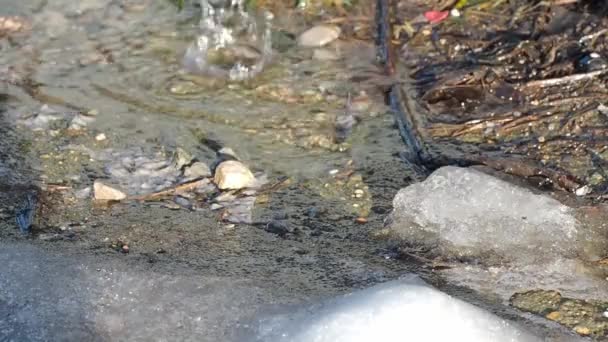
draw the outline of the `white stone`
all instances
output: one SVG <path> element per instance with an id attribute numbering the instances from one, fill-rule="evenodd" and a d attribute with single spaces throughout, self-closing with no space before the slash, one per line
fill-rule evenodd
<path id="1" fill-rule="evenodd" d="M 574 215 L 574 210 L 547 196 L 535 194 L 527 190 L 473 169 L 453 167 L 444 167 L 436 171 L 423 182 L 411 185 L 399 191 L 393 202 L 392 222 L 390 226 L 393 235 L 409 243 L 427 245 L 437 252 L 457 256 L 470 256 L 482 259 L 492 256 L 498 256 L 504 259 L 529 263 L 559 257 L 574 257 L 587 248 L 605 240 L 587 231 L 580 229 L 581 225 Z"/>
<path id="2" fill-rule="evenodd" d="M 585 185 L 581 187 L 577 189 L 576 188 L 575 194 L 578 196 L 585 196 L 591 193 L 592 191 L 591 187 L 587 185 Z"/>
<path id="3" fill-rule="evenodd" d="M 232 189 L 240 189 L 255 186 L 256 184 L 256 179 L 252 173 L 245 165 L 240 162 L 232 160 L 221 162 L 217 167 L 216 166 L 214 181 L 218 187 L 223 190 Z"/>
<path id="4" fill-rule="evenodd" d="M 312 58 L 316 60 L 325 61 L 334 61 L 340 59 L 339 55 L 335 52 L 331 50 L 323 48 L 319 48 L 314 50 Z"/>
<path id="5" fill-rule="evenodd" d="M 101 141 L 106 140 L 107 137 L 106 136 L 104 133 L 101 133 L 99 134 L 95 137 L 96 142 L 97 141 Z"/>
<path id="6" fill-rule="evenodd" d="M 212 203 L 210 207 L 211 210 L 213 211 L 224 208 L 224 206 L 220 204 L 216 203 Z"/>
<path id="7" fill-rule="evenodd" d="M 320 47 L 326 45 L 331 42 L 335 40 L 340 36 L 341 32 L 340 28 L 334 25 L 318 25 L 307 30 L 300 35 L 297 40 L 299 45 L 305 47 Z"/>
<path id="8" fill-rule="evenodd" d="M 101 181 L 97 180 L 94 183 L 94 198 L 97 200 L 121 200 L 126 198 L 128 196 L 124 192 L 104 184 Z"/>

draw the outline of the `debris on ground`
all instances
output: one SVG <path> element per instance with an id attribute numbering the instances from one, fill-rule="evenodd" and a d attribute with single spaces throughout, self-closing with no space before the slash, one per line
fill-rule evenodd
<path id="1" fill-rule="evenodd" d="M 570 328 L 579 335 L 588 336 L 598 338 L 605 337 L 608 332 L 608 302 L 592 302 L 564 297 L 558 291 L 544 290 L 533 290 L 514 294 L 510 300 L 510 304 L 515 308 L 541 316 Z"/>
<path id="2" fill-rule="evenodd" d="M 387 72 L 402 80 L 404 84 L 394 85 L 390 95 L 404 139 L 418 157 L 409 157 L 411 163 L 433 167 L 449 164 L 483 164 L 524 177 L 530 177 L 539 174 L 556 187 L 585 196 L 600 196 L 608 186 L 608 179 L 605 174 L 604 145 L 608 130 L 602 110 L 603 100 L 608 94 L 604 86 L 608 68 L 606 52 L 608 27 L 601 14 L 604 10 L 601 5 L 585 1 L 562 3 L 519 0 L 470 2 L 463 7 L 452 1 L 440 12 L 427 12 L 430 21 L 436 22 L 432 27 L 427 24 L 417 25 L 410 34 L 398 37 L 398 45 L 388 55 Z M 411 21 L 414 14 L 398 11 L 391 14 L 398 22 Z M 449 9 L 458 9 L 461 17 L 443 21 Z M 383 46 L 390 46 L 394 41 L 387 42 L 387 34 Z M 388 34 L 393 27 L 385 26 Z"/>

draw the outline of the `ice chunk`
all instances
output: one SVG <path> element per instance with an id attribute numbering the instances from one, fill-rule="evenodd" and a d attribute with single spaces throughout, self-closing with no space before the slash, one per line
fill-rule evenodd
<path id="1" fill-rule="evenodd" d="M 455 256 L 469 256 L 486 259 L 491 256 L 510 261 L 525 261 L 529 264 L 537 261 L 548 260 L 558 257 L 573 257 L 598 240 L 593 234 L 583 233 L 572 209 L 547 196 L 535 194 L 528 190 L 470 168 L 444 167 L 436 171 L 423 182 L 411 185 L 399 191 L 394 200 L 394 208 L 390 227 L 391 233 L 409 243 L 425 245 L 440 253 Z"/>
<path id="2" fill-rule="evenodd" d="M 479 293 L 497 296 L 506 301 L 515 293 L 523 290 L 542 289 L 559 291 L 564 296 L 588 300 L 608 300 L 608 290 L 605 277 L 601 272 L 594 271 L 591 265 L 587 265 L 583 262 L 571 259 L 557 258 L 550 262 L 527 265 L 522 264 L 493 266 L 488 268 L 481 265 L 455 264 L 450 268 L 441 271 L 441 275 L 454 284 L 469 288 Z"/>
<path id="3" fill-rule="evenodd" d="M 393 341 L 465 341 L 469 342 L 484 341 L 540 341 L 540 339 L 509 322 L 479 308 L 455 298 L 429 286 L 415 276 L 408 276 L 402 279 L 381 284 L 361 291 L 346 295 L 320 307 L 304 310 L 295 314 L 282 316 L 263 321 L 259 326 L 258 341 L 324 342 Z"/>

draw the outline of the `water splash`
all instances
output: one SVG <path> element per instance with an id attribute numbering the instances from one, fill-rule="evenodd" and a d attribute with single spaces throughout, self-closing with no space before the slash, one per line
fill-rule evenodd
<path id="1" fill-rule="evenodd" d="M 271 60 L 272 52 L 271 34 L 273 17 L 272 13 L 265 11 L 262 16 L 249 13 L 244 9 L 244 0 L 200 0 L 201 9 L 200 34 L 197 39 L 187 50 L 183 60 L 184 67 L 191 72 L 208 76 L 224 78 L 237 81 L 251 78 L 260 73 Z"/>

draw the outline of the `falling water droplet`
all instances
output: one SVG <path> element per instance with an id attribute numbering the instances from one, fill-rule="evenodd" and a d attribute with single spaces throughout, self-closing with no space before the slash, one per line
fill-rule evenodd
<path id="1" fill-rule="evenodd" d="M 184 68 L 190 72 L 207 76 L 226 78 L 237 81 L 248 79 L 253 77 L 260 73 L 271 60 L 272 52 L 271 34 L 273 15 L 269 12 L 264 12 L 262 16 L 245 11 L 243 0 L 201 0 L 200 34 L 196 41 L 189 47 L 184 56 L 183 61 Z"/>

